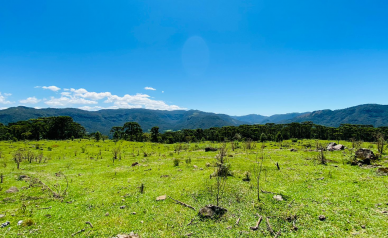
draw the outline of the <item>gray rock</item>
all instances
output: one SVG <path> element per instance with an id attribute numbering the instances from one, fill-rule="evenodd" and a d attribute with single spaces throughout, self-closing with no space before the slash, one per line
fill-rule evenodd
<path id="1" fill-rule="evenodd" d="M 9 188 L 6 192 L 7 193 L 14 193 L 19 192 L 19 189 L 15 187 L 13 187 Z"/>
<path id="2" fill-rule="evenodd" d="M 6 222 L 1 224 L 1 228 L 8 227 L 6 226 L 10 225 L 10 222 L 8 221 Z"/>
<path id="3" fill-rule="evenodd" d="M 326 148 L 327 151 L 333 151 L 344 150 L 345 147 L 341 144 L 338 144 L 338 146 L 335 142 L 331 142 L 331 144 L 330 142 Z"/>
<path id="4" fill-rule="evenodd" d="M 210 218 L 219 217 L 226 213 L 227 211 L 227 209 L 213 205 L 208 205 L 202 208 L 201 208 L 198 214 L 200 217 L 205 218 Z"/>
<path id="5" fill-rule="evenodd" d="M 283 197 L 280 195 L 274 195 L 273 198 L 278 201 L 283 201 Z"/>
<path id="6" fill-rule="evenodd" d="M 140 237 L 139 235 L 132 232 L 129 234 L 119 234 L 114 237 L 115 238 L 140 238 Z"/>
<path id="7" fill-rule="evenodd" d="M 369 159 L 367 160 L 371 161 L 369 160 L 373 160 L 377 159 L 377 157 L 370 149 L 360 148 L 362 149 L 358 149 L 355 153 L 355 157 L 358 159 L 365 160 Z"/>
<path id="8" fill-rule="evenodd" d="M 317 218 L 320 218 L 318 219 L 322 221 L 326 220 L 326 217 L 323 215 L 321 215 Z"/>

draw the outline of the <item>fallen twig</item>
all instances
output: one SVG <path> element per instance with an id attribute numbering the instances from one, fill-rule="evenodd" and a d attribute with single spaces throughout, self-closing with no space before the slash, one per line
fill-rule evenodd
<path id="1" fill-rule="evenodd" d="M 72 236 L 76 235 L 85 231 L 85 229 L 81 229 L 81 230 L 76 232 L 72 234 Z"/>
<path id="2" fill-rule="evenodd" d="M 176 202 L 176 203 L 184 206 L 190 208 L 194 210 L 197 210 L 195 208 L 187 204 L 180 201 L 174 199 L 169 196 L 168 195 L 169 198 Z"/>
<path id="3" fill-rule="evenodd" d="M 192 222 L 196 219 L 194 218 L 192 219 L 191 220 L 187 225 L 188 226 L 192 224 Z"/>
<path id="4" fill-rule="evenodd" d="M 275 238 L 279 237 L 281 234 L 281 230 L 279 230 L 274 237 Z"/>
<path id="5" fill-rule="evenodd" d="M 259 217 L 258 222 L 257 220 L 256 226 L 252 227 L 249 228 L 252 230 L 257 230 L 258 229 L 260 224 L 262 220 L 262 216 L 260 216 L 257 214 Z"/>
<path id="6" fill-rule="evenodd" d="M 268 217 L 266 218 L 267 230 L 272 234 L 270 235 L 274 235 L 274 232 L 269 222 L 269 218 Z"/>
<path id="7" fill-rule="evenodd" d="M 288 207 L 291 207 L 292 203 L 296 200 L 294 198 L 288 205 Z"/>
<path id="8" fill-rule="evenodd" d="M 37 210 L 49 209 L 53 208 L 51 206 L 49 207 L 41 208 L 37 208 Z"/>
<path id="9" fill-rule="evenodd" d="M 295 219 L 293 222 L 293 230 L 296 231 L 298 230 L 298 226 L 297 228 L 295 224 Z"/>
<path id="10" fill-rule="evenodd" d="M 276 194 L 276 193 L 268 191 L 261 190 L 262 193 L 265 193 Z"/>
<path id="11" fill-rule="evenodd" d="M 93 225 L 88 221 L 84 224 L 89 224 L 92 229 L 93 227 Z"/>
<path id="12" fill-rule="evenodd" d="M 236 226 L 239 225 L 240 219 L 241 218 L 238 218 L 235 224 Z"/>

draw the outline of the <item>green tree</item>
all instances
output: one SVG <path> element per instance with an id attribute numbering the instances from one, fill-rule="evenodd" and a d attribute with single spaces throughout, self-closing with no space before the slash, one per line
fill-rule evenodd
<path id="1" fill-rule="evenodd" d="M 264 142 L 268 139 L 267 138 L 266 136 L 263 132 L 260 137 L 260 142 Z"/>
<path id="2" fill-rule="evenodd" d="M 97 142 L 101 140 L 102 136 L 102 134 L 98 131 L 97 131 L 94 136 L 94 137 Z"/>
<path id="3" fill-rule="evenodd" d="M 155 126 L 151 128 L 151 141 L 154 142 L 159 142 L 159 135 L 160 135 L 159 131 L 159 127 Z"/>
<path id="4" fill-rule="evenodd" d="M 143 132 L 140 125 L 136 122 L 128 122 L 124 124 L 123 129 L 125 139 L 132 141 L 141 141 L 142 139 Z"/>

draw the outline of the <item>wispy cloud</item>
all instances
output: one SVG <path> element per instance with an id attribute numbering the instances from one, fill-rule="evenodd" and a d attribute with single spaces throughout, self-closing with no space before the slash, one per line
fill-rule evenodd
<path id="1" fill-rule="evenodd" d="M 28 97 L 27 99 L 21 100 L 18 102 L 25 104 L 35 104 L 41 101 L 42 100 L 35 98 L 37 97 Z"/>
<path id="2" fill-rule="evenodd" d="M 62 89 L 56 86 L 35 86 L 35 88 L 40 88 L 53 91 L 56 92 Z"/>
<path id="3" fill-rule="evenodd" d="M 9 101 L 8 102 L 7 97 L 11 95 L 12 94 L 6 93 L 2 94 L 0 91 L 0 104 L 11 104 L 11 101 Z"/>
<path id="4" fill-rule="evenodd" d="M 155 91 L 156 89 L 152 87 L 147 87 L 143 88 L 146 90 L 150 90 Z"/>

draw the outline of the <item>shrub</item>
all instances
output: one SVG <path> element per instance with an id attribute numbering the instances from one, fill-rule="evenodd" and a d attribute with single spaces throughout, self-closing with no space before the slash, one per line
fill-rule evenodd
<path id="1" fill-rule="evenodd" d="M 248 172 L 247 170 L 244 174 L 244 178 L 241 180 L 246 181 L 250 181 L 251 179 L 249 170 Z"/>
<path id="2" fill-rule="evenodd" d="M 185 160 L 186 164 L 191 164 L 191 158 L 190 157 Z"/>
<path id="3" fill-rule="evenodd" d="M 177 165 L 178 167 L 180 162 L 178 158 L 174 158 L 173 160 L 173 164 L 176 168 Z"/>

